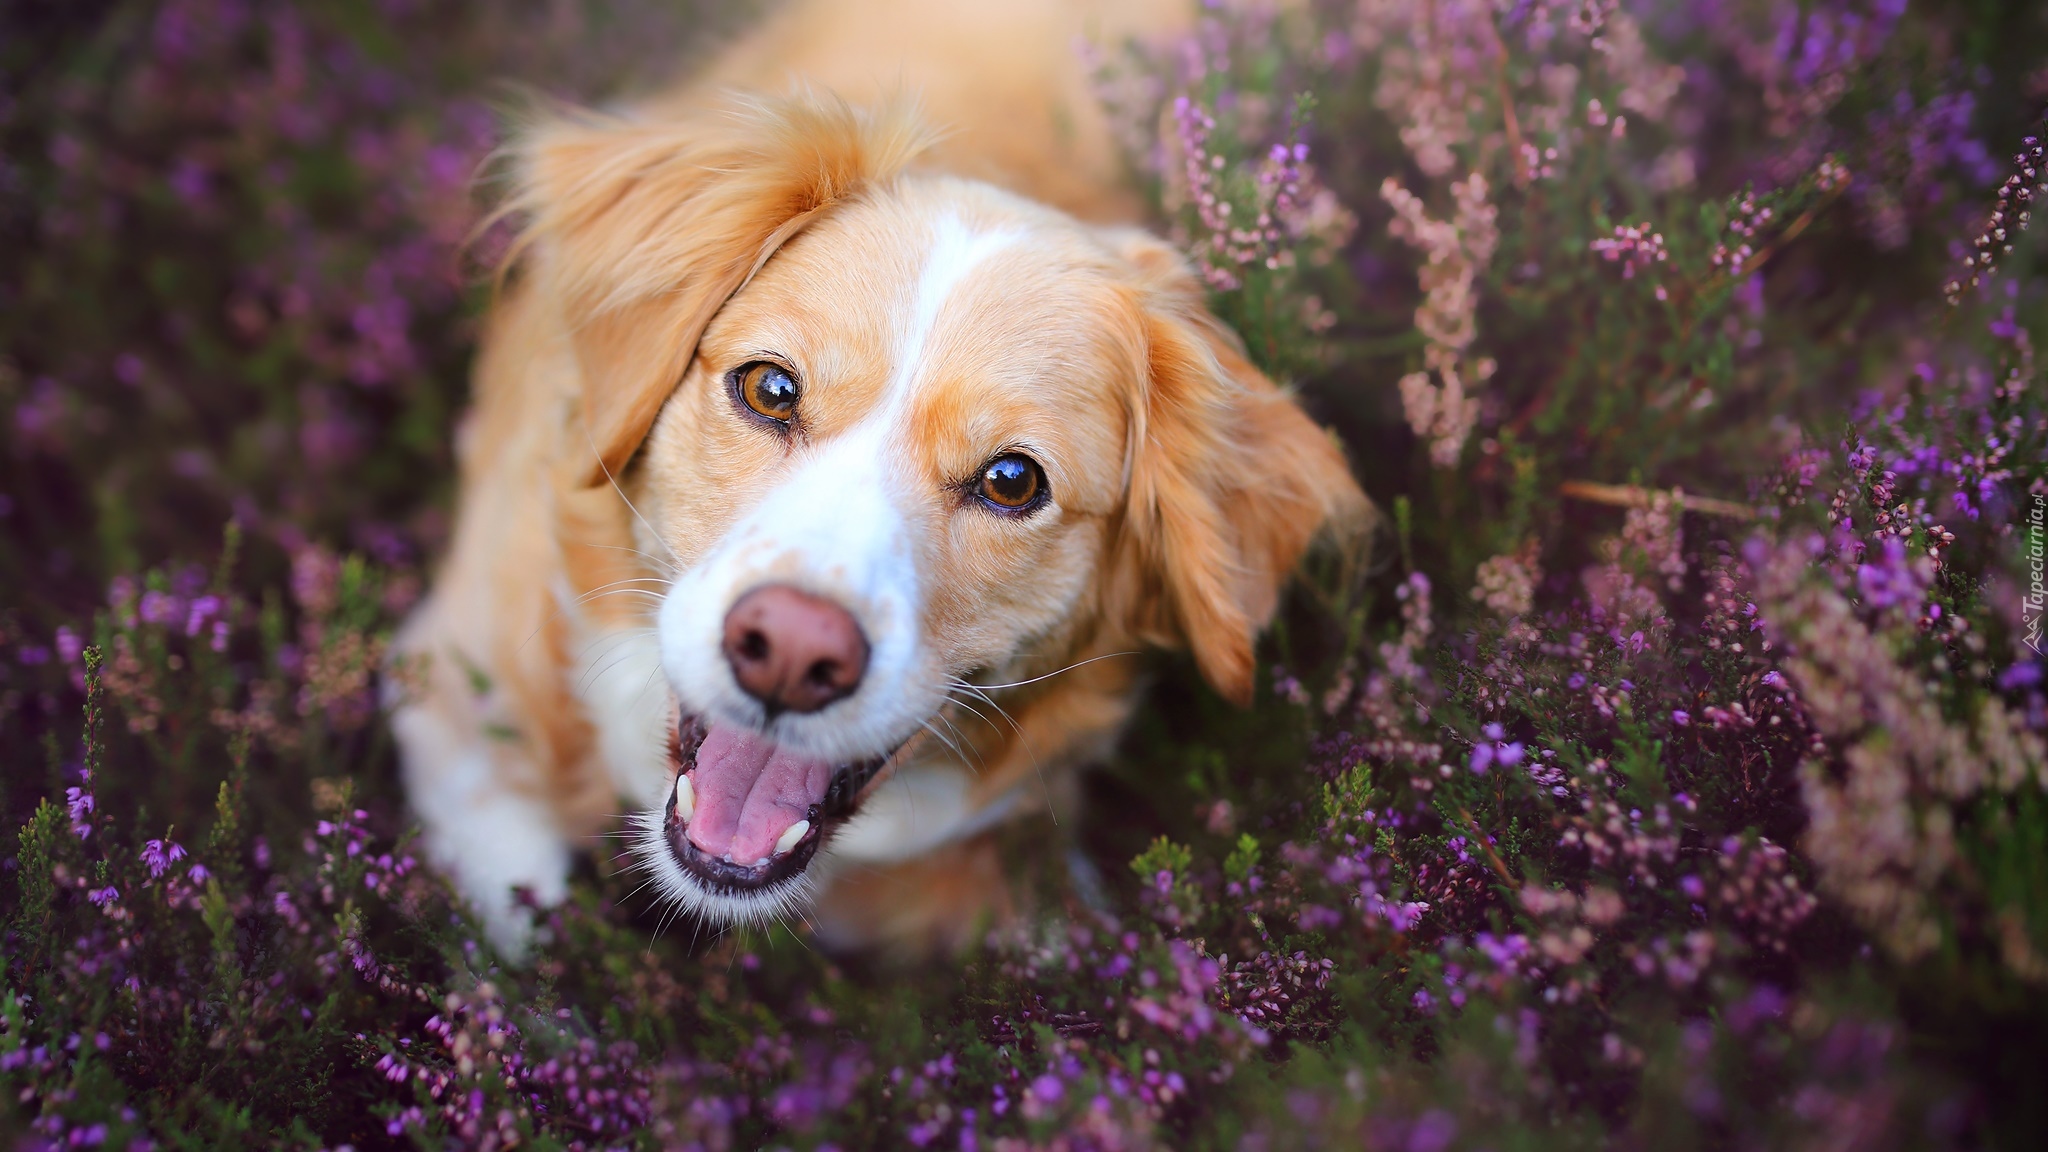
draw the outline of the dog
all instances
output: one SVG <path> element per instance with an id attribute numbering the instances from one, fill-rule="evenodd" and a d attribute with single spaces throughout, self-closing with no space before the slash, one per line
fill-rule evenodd
<path id="1" fill-rule="evenodd" d="M 1244 703 L 1255 684 L 1254 643 L 1303 551 L 1324 532 L 1356 530 L 1372 513 L 1337 444 L 1248 360 L 1177 251 L 1147 231 L 1074 43 L 1159 33 L 1186 23 L 1177 3 L 844 0 L 789 6 L 721 56 L 696 84 L 617 115 L 554 113 L 519 134 L 507 211 L 520 230 L 474 366 L 473 406 L 456 433 L 460 488 L 451 545 L 427 595 L 396 639 L 391 704 L 404 781 L 430 856 L 476 907 L 496 945 L 516 956 L 532 943 L 534 908 L 563 900 L 574 855 L 627 803 L 637 812 L 631 849 L 661 899 L 716 925 L 802 917 L 826 945 L 844 950 L 948 948 L 1014 907 L 992 839 L 999 827 L 1075 803 L 1074 767 L 1108 755 L 1134 704 L 1140 649 L 1184 646 L 1221 696 Z"/>

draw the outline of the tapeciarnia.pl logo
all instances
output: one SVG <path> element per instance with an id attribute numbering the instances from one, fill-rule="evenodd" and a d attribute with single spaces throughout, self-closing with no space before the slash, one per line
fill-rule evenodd
<path id="1" fill-rule="evenodd" d="M 2048 528 L 2048 495 L 2038 491 L 2033 494 L 2027 521 L 2027 543 L 2026 554 L 2030 580 L 2029 589 L 2023 600 L 2023 642 L 2036 656 L 2041 655 L 2044 605 L 2048 605 L 2048 586 L 2044 586 L 2044 531 Z"/>

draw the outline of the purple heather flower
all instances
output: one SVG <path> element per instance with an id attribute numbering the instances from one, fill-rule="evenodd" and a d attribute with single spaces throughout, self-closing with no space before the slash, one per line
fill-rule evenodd
<path id="1" fill-rule="evenodd" d="M 1688 726 L 1691 718 L 1688 712 L 1682 709 L 1674 709 L 1671 713 L 1671 718 L 1672 722 L 1675 726 L 1682 727 Z"/>
<path id="2" fill-rule="evenodd" d="M 1449 1113 L 1438 1109 L 1433 1109 L 1418 1117 L 1409 1133 L 1405 1152 L 1441 1152 L 1451 1144 L 1457 1133 L 1457 1123 Z"/>
<path id="3" fill-rule="evenodd" d="M 159 591 L 151 590 L 143 593 L 138 606 L 138 612 L 142 621 L 149 624 L 164 625 L 175 619 L 178 614 L 179 605 L 176 599 L 168 594 Z"/>
<path id="4" fill-rule="evenodd" d="M 1897 537 L 1887 536 L 1882 544 L 1882 555 L 1876 563 L 1863 563 L 1856 572 L 1858 586 L 1865 600 L 1873 607 L 1882 609 L 1918 601 L 1925 591 L 1925 583 L 1919 565 L 1908 559 L 1904 544 Z"/>
<path id="5" fill-rule="evenodd" d="M 147 841 L 141 855 L 141 860 L 149 870 L 152 878 L 160 878 L 170 865 L 186 857 L 186 851 L 175 842 L 157 839 Z"/>
<path id="6" fill-rule="evenodd" d="M 113 902 L 119 898 L 119 891 L 115 886 L 109 885 L 103 888 L 88 890 L 87 899 L 96 906 L 103 907 Z"/>
<path id="7" fill-rule="evenodd" d="M 2014 664 L 2001 673 L 1998 683 L 2001 690 L 2012 691 L 2040 684 L 2044 678 L 2040 661 L 2026 661 Z"/>
<path id="8" fill-rule="evenodd" d="M 67 808 L 73 833 L 80 839 L 86 838 L 91 833 L 91 827 L 86 818 L 95 809 L 95 799 L 92 793 L 80 787 L 70 787 L 66 789 Z"/>
<path id="9" fill-rule="evenodd" d="M 194 599 L 189 606 L 185 629 L 185 634 L 189 637 L 196 637 L 209 620 L 219 615 L 223 603 L 217 596 L 205 595 Z"/>
<path id="10" fill-rule="evenodd" d="M 1493 762 L 1495 755 L 1494 745 L 1486 744 L 1479 744 L 1474 748 L 1470 758 L 1470 770 L 1476 775 L 1485 775 Z"/>

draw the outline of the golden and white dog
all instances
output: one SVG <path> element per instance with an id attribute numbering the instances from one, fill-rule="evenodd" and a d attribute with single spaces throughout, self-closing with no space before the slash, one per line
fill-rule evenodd
<path id="1" fill-rule="evenodd" d="M 431 854 L 480 909 L 499 944 L 518 950 L 532 930 L 515 888 L 544 904 L 562 899 L 572 858 L 625 802 L 641 811 L 635 853 L 668 901 L 718 923 L 801 913 L 835 946 L 920 946 L 955 939 L 1005 898 L 989 830 L 1070 800 L 1072 766 L 1107 752 L 1132 706 L 1136 660 L 1106 658 L 1148 645 L 1185 645 L 1222 695 L 1243 701 L 1254 684 L 1253 644 L 1297 558 L 1326 524 L 1358 524 L 1369 510 L 1333 441 L 1248 362 L 1176 252 L 1142 230 L 1074 44 L 1170 28 L 1186 18 L 1169 2 L 844 1 L 796 4 L 723 56 L 701 85 L 618 117 L 566 116 L 531 128 L 517 145 L 520 245 L 479 354 L 473 410 L 460 430 L 461 494 L 451 553 L 397 648 L 416 673 L 394 704 L 405 779 Z M 927 123 L 891 90 L 918 94 Z"/>

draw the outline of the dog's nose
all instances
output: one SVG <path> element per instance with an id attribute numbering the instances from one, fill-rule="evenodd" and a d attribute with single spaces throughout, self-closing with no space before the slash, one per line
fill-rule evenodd
<path id="1" fill-rule="evenodd" d="M 869 660 L 869 646 L 853 615 L 836 603 L 786 585 L 766 585 L 748 592 L 733 605 L 724 621 L 723 651 L 739 685 L 773 712 L 812 713 L 856 690 Z"/>

